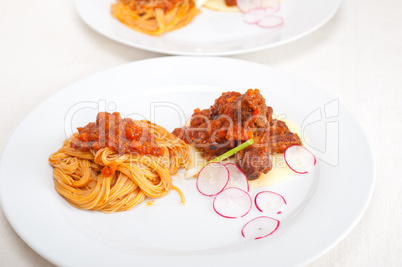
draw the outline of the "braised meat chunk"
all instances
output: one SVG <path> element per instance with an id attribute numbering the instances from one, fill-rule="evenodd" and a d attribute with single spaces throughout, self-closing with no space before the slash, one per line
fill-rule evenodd
<path id="1" fill-rule="evenodd" d="M 172 133 L 202 151 L 206 159 L 210 160 L 224 153 L 250 139 L 254 139 L 254 144 L 237 153 L 235 157 L 235 163 L 245 174 L 250 181 L 259 178 L 262 173 L 266 173 L 272 169 L 270 154 L 277 153 L 281 153 L 284 147 L 301 141 L 297 135 L 290 132 L 285 123 L 272 119 L 273 111 L 271 107 L 267 106 L 265 100 L 258 89 L 249 89 L 244 95 L 237 92 L 226 92 L 221 95 L 210 108 L 202 110 L 197 108 L 192 115 L 189 125 L 174 130 Z"/>
<path id="2" fill-rule="evenodd" d="M 295 145 L 302 145 L 301 141 L 299 137 L 296 133 L 292 133 L 289 129 L 285 123 L 285 122 L 276 119 L 271 121 L 270 136 L 271 154 L 280 153 L 284 153 L 285 150 L 289 147 Z"/>
<path id="3" fill-rule="evenodd" d="M 271 151 L 271 147 L 269 142 L 270 134 L 270 123 L 264 126 L 266 127 L 257 128 L 253 135 L 254 144 L 242 150 L 237 153 L 235 159 L 235 163 L 242 171 L 246 175 L 249 180 L 254 180 L 259 178 L 262 173 L 268 173 L 272 169 L 272 165 L 270 157 Z"/>

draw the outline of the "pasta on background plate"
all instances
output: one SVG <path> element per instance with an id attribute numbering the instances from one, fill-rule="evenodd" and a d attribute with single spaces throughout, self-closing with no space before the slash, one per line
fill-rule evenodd
<path id="1" fill-rule="evenodd" d="M 135 30 L 146 34 L 159 36 L 164 33 L 178 29 L 183 27 L 190 23 L 195 16 L 200 12 L 196 7 L 194 0 L 117 0 L 111 7 L 112 16 L 127 26 Z"/>

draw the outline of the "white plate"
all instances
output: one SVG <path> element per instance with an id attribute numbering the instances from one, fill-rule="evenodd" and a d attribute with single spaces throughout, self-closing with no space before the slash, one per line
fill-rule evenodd
<path id="1" fill-rule="evenodd" d="M 257 26 L 244 23 L 241 13 L 225 13 L 202 8 L 202 13 L 193 20 L 190 24 L 183 28 L 166 34 L 160 37 L 149 36 L 135 31 L 125 26 L 110 15 L 110 6 L 115 0 L 75 0 L 76 8 L 83 21 L 96 31 L 113 40 L 134 47 L 156 52 L 177 55 L 231 55 L 255 51 L 280 45 L 300 38 L 312 32 L 322 26 L 334 15 L 340 4 L 340 0 L 305 0 L 301 1 L 283 0 L 280 13 L 286 21 L 284 25 L 275 29 L 264 29 Z"/>
<path id="2" fill-rule="evenodd" d="M 374 164 L 371 149 L 363 131 L 353 117 L 337 100 L 313 85 L 287 74 L 262 65 L 233 59 L 201 57 L 166 57 L 136 62 L 117 67 L 86 78 L 67 87 L 46 100 L 27 116 L 12 135 L 4 150 L 0 164 L 0 194 L 3 210 L 10 223 L 25 242 L 46 259 L 60 266 L 123 266 L 127 265 L 152 266 L 252 266 L 293 266 L 310 262 L 331 248 L 345 236 L 359 220 L 367 206 L 374 187 Z M 281 224 L 277 232 L 266 239 L 247 241 L 240 235 L 241 226 L 248 220 L 260 214 L 255 210 L 244 218 L 236 220 L 226 219 L 213 212 L 211 205 L 212 199 L 203 196 L 196 191 L 193 180 L 175 182 L 183 191 L 186 197 L 186 206 L 181 206 L 176 192 L 172 190 L 166 197 L 155 200 L 153 205 L 142 204 L 126 212 L 111 214 L 79 210 L 72 207 L 54 191 L 52 169 L 48 162 L 48 156 L 59 148 L 71 129 L 94 120 L 98 106 L 136 118 L 143 117 L 154 119 L 169 130 L 182 125 L 195 108 L 208 108 L 223 91 L 232 90 L 243 92 L 249 88 L 259 88 L 268 103 L 276 113 L 287 117 L 304 129 L 303 138 L 318 157 L 318 162 L 313 172 L 305 176 L 296 176 L 269 189 L 283 194 L 289 205 L 279 217 Z M 250 194 L 254 195 L 259 190 L 253 190 Z"/>

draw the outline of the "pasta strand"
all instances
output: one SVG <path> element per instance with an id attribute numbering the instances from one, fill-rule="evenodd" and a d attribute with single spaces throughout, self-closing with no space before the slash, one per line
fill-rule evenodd
<path id="1" fill-rule="evenodd" d="M 186 144 L 162 127 L 147 121 L 137 121 L 141 126 L 147 128 L 155 137 L 155 141 L 163 150 L 163 156 L 158 156 L 131 154 L 121 154 L 106 147 L 96 151 L 92 148 L 88 151 L 81 151 L 70 147 L 71 140 L 78 135 L 76 133 L 64 142 L 63 147 L 49 157 L 49 162 L 54 168 L 53 174 L 56 191 L 62 196 L 73 206 L 80 209 L 96 210 L 108 213 L 127 210 L 140 203 L 148 197 L 157 198 L 164 196 L 172 189 L 176 190 L 180 195 L 182 203 L 184 204 L 184 196 L 180 190 L 172 184 L 172 175 L 176 173 L 179 168 L 187 168 L 190 163 L 189 149 Z M 114 163 L 118 167 L 112 176 L 106 177 L 102 174 L 101 169 Z"/>

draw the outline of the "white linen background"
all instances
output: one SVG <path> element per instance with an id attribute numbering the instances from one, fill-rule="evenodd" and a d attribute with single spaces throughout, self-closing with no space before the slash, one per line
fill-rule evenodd
<path id="1" fill-rule="evenodd" d="M 402 266 L 402 200 L 402 165 L 400 161 L 402 154 L 401 138 L 402 134 L 402 1 L 344 0 L 336 15 L 323 27 L 304 38 L 279 47 L 231 57 L 265 64 L 297 76 L 317 85 L 335 97 L 348 108 L 361 124 L 371 142 L 376 160 L 377 170 L 375 191 L 367 210 L 357 226 L 335 247 L 308 265 L 309 267 L 326 266 Z M 0 152 L 17 126 L 30 111 L 53 93 L 86 76 L 128 62 L 165 55 L 136 49 L 117 43 L 102 36 L 92 30 L 78 17 L 72 1 L 35 0 L 18 0 L 12 1 L 0 0 Z M 54 266 L 27 246 L 14 231 L 0 208 L 0 266 Z"/>

